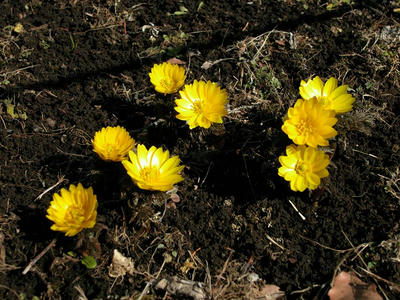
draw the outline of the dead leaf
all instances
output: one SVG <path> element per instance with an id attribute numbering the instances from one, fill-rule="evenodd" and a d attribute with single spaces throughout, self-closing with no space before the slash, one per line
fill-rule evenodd
<path id="1" fill-rule="evenodd" d="M 174 58 L 169 59 L 167 62 L 171 64 L 183 65 L 186 64 L 185 62 L 177 58 L 173 57 Z"/>
<path id="2" fill-rule="evenodd" d="M 205 70 L 206 70 L 213 66 L 214 65 L 227 60 L 233 60 L 233 58 L 221 58 L 223 59 L 219 59 L 214 61 L 206 61 L 202 64 L 201 68 Z"/>
<path id="3" fill-rule="evenodd" d="M 196 269 L 196 267 L 194 263 L 189 259 L 191 258 L 187 258 L 183 266 L 181 267 L 180 268 L 181 272 L 185 274 L 191 269 Z"/>
<path id="4" fill-rule="evenodd" d="M 278 45 L 284 46 L 286 42 L 283 40 L 275 40 L 275 43 L 280 44 Z"/>
<path id="5" fill-rule="evenodd" d="M 258 300 L 277 300 L 284 299 L 285 295 L 285 293 L 279 289 L 281 288 L 279 286 L 267 284 L 262 287 L 260 291 L 256 286 L 252 291 L 253 292 L 253 296 Z"/>
<path id="6" fill-rule="evenodd" d="M 187 296 L 187 298 L 195 300 L 202 300 L 206 299 L 206 293 L 201 282 L 192 281 L 188 280 L 180 279 L 175 276 L 172 278 L 162 279 L 156 284 L 155 289 L 160 289 L 166 291 L 171 295 L 182 296 Z M 179 297 L 173 297 L 174 299 Z M 178 298 L 181 299 L 181 297 Z"/>
<path id="7" fill-rule="evenodd" d="M 131 275 L 133 275 L 134 268 L 134 264 L 132 259 L 124 256 L 116 249 L 114 249 L 114 252 L 112 262 L 109 268 L 109 276 L 114 278 L 118 277 L 123 276 L 127 273 Z"/>
<path id="8" fill-rule="evenodd" d="M 168 201 L 166 205 L 169 209 L 170 208 L 176 209 L 176 204 L 174 204 L 180 202 L 180 197 L 176 193 L 172 193 L 169 200 Z"/>
<path id="9" fill-rule="evenodd" d="M 176 203 L 180 202 L 180 199 L 179 194 L 178 196 L 175 192 L 173 195 L 172 193 L 170 197 L 171 201 L 174 201 L 172 202 Z"/>
<path id="10" fill-rule="evenodd" d="M 358 299 L 371 300 L 383 300 L 383 298 L 377 293 L 375 284 L 368 284 L 362 281 L 358 278 L 352 273 L 342 272 L 336 276 L 333 282 L 333 287 L 329 290 L 328 295 L 331 300 L 354 300 Z"/>
<path id="11" fill-rule="evenodd" d="M 214 63 L 210 61 L 206 61 L 202 64 L 201 68 L 205 70 L 209 69 L 212 65 L 213 66 Z"/>

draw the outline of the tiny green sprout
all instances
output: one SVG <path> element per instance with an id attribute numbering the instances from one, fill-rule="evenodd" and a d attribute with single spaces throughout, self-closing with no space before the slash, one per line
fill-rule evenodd
<path id="1" fill-rule="evenodd" d="M 327 5 L 326 9 L 328 10 L 332 10 L 338 7 L 343 4 L 351 5 L 355 3 L 351 0 L 333 0 L 332 2 Z"/>
<path id="2" fill-rule="evenodd" d="M 71 50 L 73 50 L 77 48 L 77 44 L 76 44 L 74 39 L 71 33 L 69 33 L 69 37 L 71 42 Z"/>
<path id="3" fill-rule="evenodd" d="M 21 119 L 25 120 L 28 118 L 26 113 L 24 112 L 19 111 L 19 109 L 11 102 L 13 101 L 9 99 L 2 100 L 2 101 L 6 106 L 7 114 L 11 116 L 14 119 Z"/>
<path id="4" fill-rule="evenodd" d="M 7 32 L 12 32 L 14 28 L 14 25 L 8 25 L 4 27 L 3 30 L 4 32 L 9 31 Z"/>
<path id="5" fill-rule="evenodd" d="M 94 257 L 87 255 L 89 256 L 85 256 L 81 261 L 82 264 L 84 265 L 89 269 L 93 269 L 97 266 L 97 262 L 96 262 L 95 258 L 92 258 Z"/>
<path id="6" fill-rule="evenodd" d="M 45 40 L 41 40 L 39 43 L 39 45 L 42 49 L 46 50 L 50 48 L 50 46 Z"/>
<path id="7" fill-rule="evenodd" d="M 178 47 L 179 48 L 169 47 L 167 49 L 167 55 L 171 57 L 175 57 L 179 55 L 179 52 L 182 50 Z"/>
<path id="8" fill-rule="evenodd" d="M 71 251 L 67 252 L 68 255 L 72 257 L 76 257 L 77 255 L 75 252 Z"/>
<path id="9" fill-rule="evenodd" d="M 178 15 L 183 15 L 188 13 L 188 9 L 182 5 L 179 6 L 179 11 L 175 11 L 174 14 L 175 15 L 180 16 Z"/>
<path id="10" fill-rule="evenodd" d="M 197 9 L 198 13 L 204 6 L 206 4 L 202 1 L 201 1 L 198 6 Z"/>

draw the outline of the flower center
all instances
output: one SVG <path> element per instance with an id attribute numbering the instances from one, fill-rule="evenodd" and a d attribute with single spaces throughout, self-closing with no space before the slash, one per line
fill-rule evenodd
<path id="1" fill-rule="evenodd" d="M 193 110 L 195 114 L 199 114 L 202 113 L 202 104 L 201 100 L 198 99 L 194 101 L 192 105 L 193 105 Z"/>
<path id="2" fill-rule="evenodd" d="M 305 120 L 300 120 L 300 122 L 296 126 L 298 130 L 301 135 L 305 135 L 312 134 L 313 132 L 313 128 L 311 122 L 307 119 Z"/>
<path id="3" fill-rule="evenodd" d="M 299 160 L 296 164 L 295 169 L 296 173 L 300 175 L 305 175 L 305 172 L 306 174 L 308 168 L 306 164 L 301 160 Z"/>
<path id="4" fill-rule="evenodd" d="M 140 170 L 140 175 L 143 179 L 145 181 L 149 181 L 153 180 L 159 175 L 159 171 L 157 168 L 153 167 L 144 167 L 144 168 Z"/>
<path id="5" fill-rule="evenodd" d="M 173 84 L 172 80 L 171 80 L 167 78 L 166 79 L 162 79 L 160 80 L 160 84 L 164 89 L 169 90 L 172 88 Z"/>
<path id="6" fill-rule="evenodd" d="M 110 144 L 107 146 L 107 151 L 108 155 L 112 154 L 114 151 L 114 146 Z"/>
<path id="7" fill-rule="evenodd" d="M 70 224 L 79 224 L 83 222 L 84 218 L 84 213 L 81 206 L 70 205 L 67 209 L 66 212 L 66 220 L 70 220 L 68 221 L 72 223 Z"/>

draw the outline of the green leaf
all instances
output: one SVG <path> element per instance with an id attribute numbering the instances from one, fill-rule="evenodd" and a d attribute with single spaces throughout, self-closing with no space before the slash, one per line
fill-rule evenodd
<path id="1" fill-rule="evenodd" d="M 377 263 L 375 262 L 368 262 L 368 268 L 370 269 L 374 269 L 376 267 Z"/>
<path id="2" fill-rule="evenodd" d="M 81 261 L 81 263 L 87 267 L 89 269 L 93 269 L 97 266 L 97 262 L 96 262 L 95 258 L 94 258 L 91 256 L 85 256 Z"/>

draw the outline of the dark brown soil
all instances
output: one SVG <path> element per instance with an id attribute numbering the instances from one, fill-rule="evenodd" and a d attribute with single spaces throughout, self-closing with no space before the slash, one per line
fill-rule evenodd
<path id="1" fill-rule="evenodd" d="M 399 49 L 400 41 L 399 18 L 394 1 L 362 1 L 348 5 L 339 1 L 208 1 L 199 9 L 200 1 L 147 1 L 4 1 L 0 4 L 1 43 L 0 69 L 0 299 L 7 299 L 79 299 L 79 286 L 88 299 L 136 299 L 150 280 L 176 276 L 205 283 L 210 294 L 219 299 L 247 299 L 241 293 L 235 294 L 233 282 L 249 282 L 246 276 L 252 272 L 259 276 L 258 286 L 265 283 L 278 285 L 290 299 L 324 299 L 336 271 L 353 269 L 365 281 L 376 282 L 380 293 L 390 299 L 400 298 L 400 226 L 400 142 L 399 129 L 400 96 Z M 331 142 L 330 177 L 314 192 L 294 193 L 277 173 L 279 156 L 291 142 L 281 130 L 282 118 L 297 98 L 300 81 L 317 75 L 325 79 L 332 76 L 349 85 L 356 100 L 354 110 L 340 118 L 337 128 L 340 134 Z M 108 125 L 123 125 L 139 143 L 164 147 L 180 157 L 185 165 L 184 182 L 178 185 L 180 200 L 175 209 L 169 207 L 160 221 L 168 195 L 143 191 L 134 186 L 120 164 L 102 162 L 92 150 L 91 139 L 96 131 Z M 208 130 L 190 129 L 175 117 L 172 103 L 176 95 L 164 96 L 155 92 L 147 76 L 152 65 L 174 57 L 185 60 L 189 83 L 198 78 L 218 82 L 230 94 L 229 114 L 224 124 Z M 98 222 L 95 228 L 70 239 L 52 231 L 45 214 L 54 192 L 77 182 L 93 187 L 99 201 Z M 109 270 L 114 248 L 134 260 L 135 274 L 117 278 L 109 277 Z M 23 276 L 22 271 L 55 237 L 57 243 Z M 88 270 L 79 260 L 85 253 L 95 256 L 98 266 Z M 149 288 L 149 299 L 162 299 L 165 293 Z M 16 115 L 7 114 L 7 99 L 15 106 Z M 61 179 L 65 180 L 40 198 L 36 198 Z M 22 33 L 12 31 L 18 21 L 25 27 Z M 227 294 L 211 294 L 225 285 Z M 210 69 L 201 68 L 206 61 L 215 63 Z M 326 9 L 328 3 L 339 3 L 331 10 Z M 184 269 L 191 261 L 196 267 Z M 72 250 L 78 257 L 69 256 Z"/>

